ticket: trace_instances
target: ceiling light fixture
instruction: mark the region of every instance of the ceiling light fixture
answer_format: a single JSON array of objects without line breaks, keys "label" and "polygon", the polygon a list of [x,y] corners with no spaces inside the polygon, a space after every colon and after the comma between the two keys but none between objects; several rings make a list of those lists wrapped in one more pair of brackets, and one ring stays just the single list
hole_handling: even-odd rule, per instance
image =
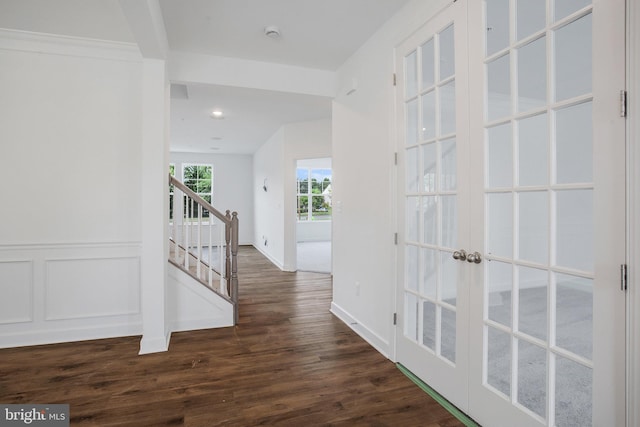
[{"label": "ceiling light fixture", "polygon": [[222,119],[224,118],[223,113],[222,111],[218,110],[214,110],[212,113],[212,117],[216,119]]},{"label": "ceiling light fixture", "polygon": [[281,35],[280,31],[278,27],[273,25],[271,26],[266,26],[264,30],[264,34],[268,37],[273,39],[277,39],[281,37]]}]

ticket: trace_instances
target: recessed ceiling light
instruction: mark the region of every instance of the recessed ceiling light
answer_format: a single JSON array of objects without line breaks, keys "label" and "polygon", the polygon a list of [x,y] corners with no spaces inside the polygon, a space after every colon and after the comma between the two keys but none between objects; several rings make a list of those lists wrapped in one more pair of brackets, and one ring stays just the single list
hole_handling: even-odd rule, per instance
[{"label": "recessed ceiling light", "polygon": [[224,118],[223,113],[222,111],[218,110],[214,110],[212,113],[212,117],[218,119],[222,119]]}]

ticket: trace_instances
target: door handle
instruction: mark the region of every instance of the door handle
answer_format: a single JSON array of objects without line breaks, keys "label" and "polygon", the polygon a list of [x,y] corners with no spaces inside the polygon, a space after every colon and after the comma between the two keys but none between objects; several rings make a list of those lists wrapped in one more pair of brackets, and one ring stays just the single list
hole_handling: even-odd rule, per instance
[{"label": "door handle", "polygon": [[477,264],[481,263],[482,259],[481,255],[480,253],[476,251],[476,252],[469,254],[466,258],[467,262],[471,263],[475,263]]},{"label": "door handle", "polygon": [[467,254],[465,250],[463,249],[458,250],[460,251],[455,251],[452,256],[454,259],[464,261],[467,259]]}]

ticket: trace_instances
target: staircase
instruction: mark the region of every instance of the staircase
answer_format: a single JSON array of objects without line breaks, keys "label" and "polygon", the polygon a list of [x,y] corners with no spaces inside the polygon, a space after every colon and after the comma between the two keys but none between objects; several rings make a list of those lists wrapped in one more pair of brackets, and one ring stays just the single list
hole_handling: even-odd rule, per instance
[{"label": "staircase", "polygon": [[189,276],[209,291],[215,294],[233,306],[233,325],[238,323],[238,266],[237,262],[238,246],[238,221],[237,212],[232,213],[228,210],[223,214],[177,179],[169,174],[170,200],[169,247],[169,263]]}]

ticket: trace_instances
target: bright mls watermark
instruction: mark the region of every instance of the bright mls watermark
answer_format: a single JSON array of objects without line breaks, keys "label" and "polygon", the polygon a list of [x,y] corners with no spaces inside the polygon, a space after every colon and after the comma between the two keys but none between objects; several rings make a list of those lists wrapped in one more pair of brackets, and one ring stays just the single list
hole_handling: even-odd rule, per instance
[{"label": "bright mls watermark", "polygon": [[17,426],[62,427],[69,427],[69,404],[0,404],[0,427]]}]

